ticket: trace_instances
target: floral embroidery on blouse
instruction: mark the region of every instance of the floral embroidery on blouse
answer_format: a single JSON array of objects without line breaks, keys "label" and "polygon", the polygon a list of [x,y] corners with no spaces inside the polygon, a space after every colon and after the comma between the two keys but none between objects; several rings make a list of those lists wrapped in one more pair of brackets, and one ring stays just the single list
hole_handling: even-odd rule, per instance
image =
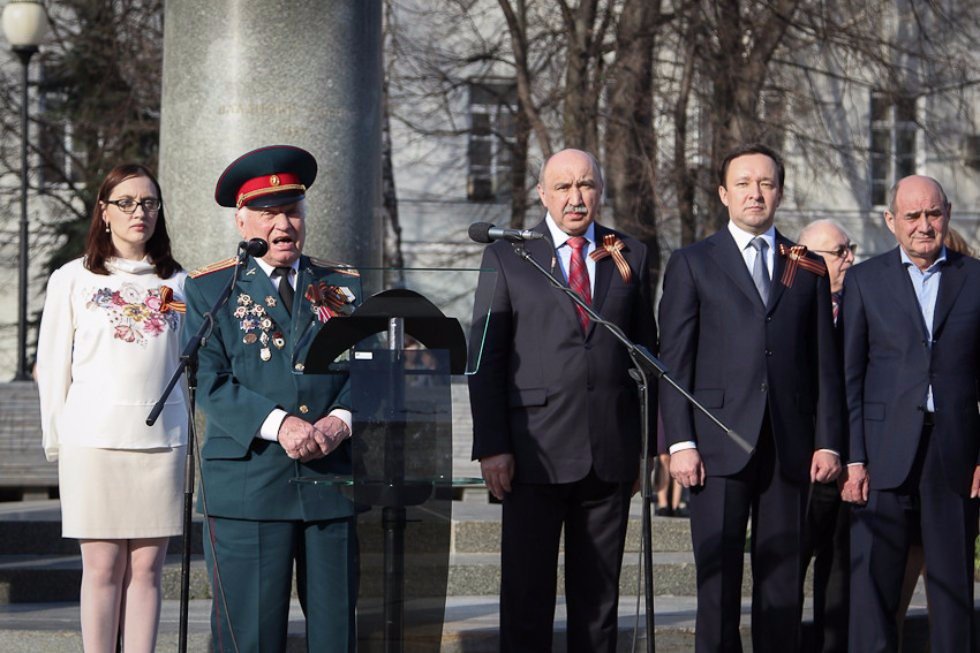
[{"label": "floral embroidery on blouse", "polygon": [[160,310],[166,308],[159,288],[147,290],[135,284],[123,283],[118,290],[103,288],[94,291],[86,307],[94,310],[103,309],[107,313],[113,329],[113,338],[145,347],[150,337],[159,337],[167,328],[176,331],[179,325],[179,315],[172,311]]}]

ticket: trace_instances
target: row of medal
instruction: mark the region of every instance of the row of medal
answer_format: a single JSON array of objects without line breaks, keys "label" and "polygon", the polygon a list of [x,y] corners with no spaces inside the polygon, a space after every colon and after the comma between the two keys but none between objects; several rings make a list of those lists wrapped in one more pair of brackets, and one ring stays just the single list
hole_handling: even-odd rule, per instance
[{"label": "row of medal", "polygon": [[[260,353],[260,359],[265,362],[271,359],[270,343],[278,349],[283,349],[285,345],[285,340],[281,331],[273,331],[275,324],[267,314],[263,304],[254,302],[249,294],[241,293],[237,299],[237,307],[234,313],[235,318],[240,319],[240,329],[245,332],[242,340],[244,344],[249,345],[259,342],[262,346]],[[276,298],[270,295],[264,298],[265,305],[271,307],[275,306],[277,302]]]}]

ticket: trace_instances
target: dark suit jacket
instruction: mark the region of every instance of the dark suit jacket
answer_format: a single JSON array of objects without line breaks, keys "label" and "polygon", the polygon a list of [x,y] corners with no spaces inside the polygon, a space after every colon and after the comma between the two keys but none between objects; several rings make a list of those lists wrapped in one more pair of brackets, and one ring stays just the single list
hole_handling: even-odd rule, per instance
[{"label": "dark suit jacket", "polygon": [[[485,250],[482,266],[498,272],[481,276],[472,341],[480,341],[485,321],[479,317],[481,297],[492,302],[483,355],[478,373],[470,377],[470,393],[474,426],[473,459],[501,453],[515,454],[517,481],[531,483],[565,483],[580,480],[594,467],[599,478],[612,482],[631,482],[636,478],[641,446],[638,392],[628,373],[631,361],[623,345],[603,328],[590,323],[588,334],[583,336],[572,301],[515,253],[509,243],[498,241]],[[618,325],[630,339],[655,350],[656,332],[650,293],[646,246],[633,238],[596,224],[594,233],[598,244],[606,234],[614,233],[626,244],[624,255],[632,271],[631,283],[624,283],[611,257],[596,262],[593,307],[603,318]],[[561,279],[561,268],[545,221],[533,228],[547,238],[526,243],[527,250],[537,262]],[[651,384],[651,406],[655,406],[655,384]]]},{"label": "dark suit jacket", "polygon": [[[843,401],[840,367],[836,349],[828,278],[799,267],[789,288],[780,282],[787,260],[776,252],[768,307],[763,305],[740,251],[726,227],[703,241],[674,252],[667,264],[659,313],[661,329],[661,358],[672,376],[727,425],[755,447],[768,407],[776,449],[784,474],[803,483],[808,479],[813,450],[823,448],[842,451]],[[733,475],[743,469],[751,457],[699,412],[695,412],[684,398],[662,382],[661,403],[668,444],[695,441],[709,476]],[[776,244],[793,245],[777,231]],[[808,258],[824,266],[821,258],[808,253]]]},{"label": "dark suit jacket", "polygon": [[[320,324],[304,293],[309,284],[319,280],[359,293],[358,279],[349,272],[316,265],[304,255],[300,261],[292,318],[286,311],[269,276],[251,259],[232,292],[228,304],[217,313],[215,327],[207,345],[200,350],[198,402],[207,418],[205,439],[201,454],[202,476],[206,488],[209,514],[232,518],[266,520],[329,519],[353,514],[352,505],[334,489],[292,482],[295,477],[351,473],[350,441],[344,443],[327,457],[304,464],[289,458],[280,444],[255,437],[267,415],[276,407],[312,423],[336,408],[349,408],[349,388],[346,375],[307,375],[295,373],[294,360],[302,361],[306,357],[295,349],[300,340],[307,348]],[[225,267],[186,281],[187,311],[183,332],[185,340],[196,332],[206,312],[231,278],[233,267]],[[262,305],[273,324],[268,334],[281,334],[284,341],[282,349],[269,343],[270,359],[264,362],[260,355],[261,341],[244,342],[247,332],[258,337],[260,328],[243,331],[243,320],[233,313],[245,298]]]},{"label": "dark suit jacket", "polygon": [[845,369],[850,425],[850,461],[867,463],[871,489],[891,489],[900,486],[908,477],[919,445],[928,385],[933,387],[936,429],[944,471],[954,492],[967,496],[980,449],[980,414],[978,410],[980,375],[980,262],[949,250],[942,270],[934,316],[931,348],[914,289],[897,247],[850,269],[845,278],[846,298],[844,312]]}]

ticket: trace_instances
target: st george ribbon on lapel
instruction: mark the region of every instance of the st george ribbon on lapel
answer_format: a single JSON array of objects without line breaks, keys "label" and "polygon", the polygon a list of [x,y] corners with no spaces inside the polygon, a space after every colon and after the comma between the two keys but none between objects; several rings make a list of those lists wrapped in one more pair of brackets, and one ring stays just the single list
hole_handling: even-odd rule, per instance
[{"label": "st george ribbon on lapel", "polygon": [[768,243],[762,236],[757,236],[750,241],[750,245],[756,250],[756,255],[752,270],[752,277],[764,305],[768,303],[771,279],[766,260],[766,251],[768,248]]}]

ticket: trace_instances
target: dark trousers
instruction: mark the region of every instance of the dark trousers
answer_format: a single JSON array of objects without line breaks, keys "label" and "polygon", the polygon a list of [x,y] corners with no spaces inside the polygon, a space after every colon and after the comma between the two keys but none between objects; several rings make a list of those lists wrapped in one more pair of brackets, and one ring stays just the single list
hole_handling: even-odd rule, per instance
[{"label": "dark trousers", "polygon": [[[898,639],[896,621],[910,540],[920,526],[926,565],[926,582],[930,627],[930,649],[932,653],[974,653],[976,645],[972,619],[974,600],[973,565],[978,513],[976,500],[955,491],[946,479],[936,439],[938,435],[928,425],[923,431],[915,463],[904,485],[892,490],[870,490],[867,506],[852,508],[851,573],[852,612],[850,623],[850,650],[862,653],[891,653],[897,651]],[[868,474],[873,479],[873,465]]]},{"label": "dark trousers", "polygon": [[[307,651],[321,653],[346,653],[356,650],[355,606],[357,594],[357,537],[353,518],[314,522],[241,520],[211,517],[205,523],[205,557],[212,585],[212,634],[214,652],[285,651],[294,561],[296,566],[297,588],[306,619]],[[213,542],[218,562],[216,566],[209,541]]]},{"label": "dark trousers", "polygon": [[811,486],[804,554],[804,564],[813,556],[813,617],[814,637],[808,649],[816,653],[847,653],[849,612],[850,518],[849,504],[842,502],[836,481],[830,483],[816,483]]},{"label": "dark trousers", "polygon": [[571,653],[615,653],[617,639],[618,587],[631,495],[631,484],[603,482],[591,471],[585,479],[569,484],[536,484],[514,483],[503,501],[500,619],[500,650],[504,653],[544,653],[552,651],[553,630],[560,535],[564,526],[565,588],[567,615],[567,650]]},{"label": "dark trousers", "polygon": [[783,475],[774,448],[767,418],[756,450],[745,469],[730,477],[708,476],[704,485],[691,493],[690,508],[698,593],[695,640],[697,653],[740,653],[742,649],[739,630],[746,528],[750,515],[752,522],[751,554],[753,578],[752,603],[752,640],[754,653],[792,653],[800,650],[800,623],[802,611],[802,534],[807,485],[789,481]]}]

